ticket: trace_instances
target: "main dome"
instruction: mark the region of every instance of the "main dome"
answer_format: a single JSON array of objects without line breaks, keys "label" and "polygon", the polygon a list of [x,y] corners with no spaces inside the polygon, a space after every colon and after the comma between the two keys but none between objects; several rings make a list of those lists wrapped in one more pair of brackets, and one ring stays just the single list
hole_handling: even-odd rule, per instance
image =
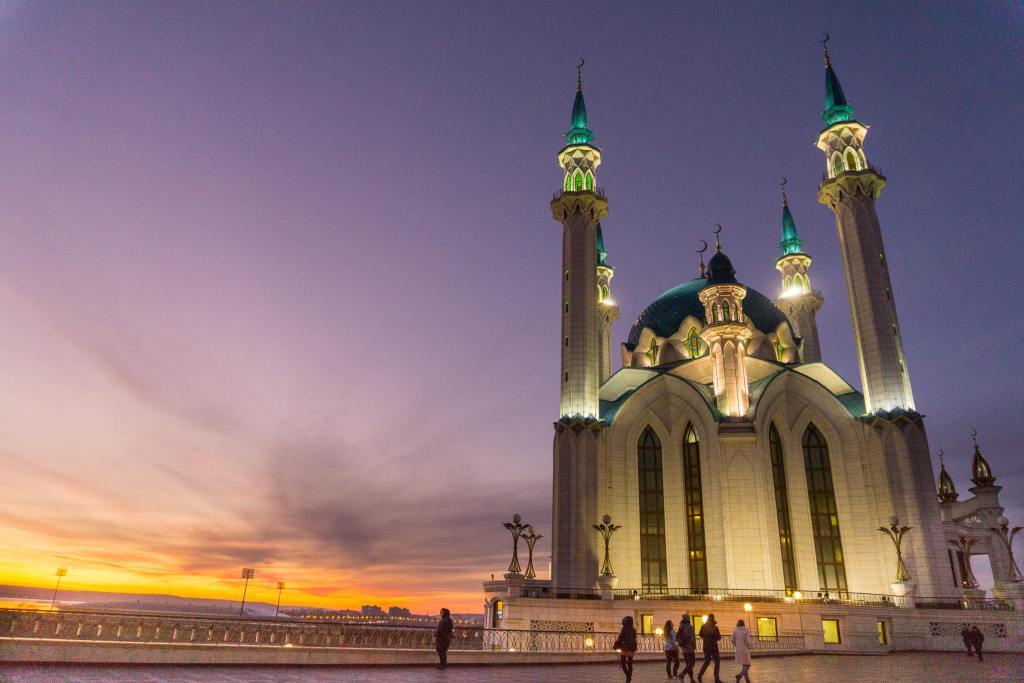
[{"label": "main dome", "polygon": [[[659,337],[668,337],[676,333],[685,318],[691,315],[701,320],[705,320],[705,309],[698,296],[698,292],[709,284],[707,278],[698,278],[676,286],[663,293],[644,309],[632,326],[626,345],[631,350],[635,349],[644,328],[649,328]],[[773,304],[769,298],[756,290],[745,285],[747,293],[742,302],[743,312],[760,332],[767,334],[775,332],[780,324],[789,324],[785,314]]]}]

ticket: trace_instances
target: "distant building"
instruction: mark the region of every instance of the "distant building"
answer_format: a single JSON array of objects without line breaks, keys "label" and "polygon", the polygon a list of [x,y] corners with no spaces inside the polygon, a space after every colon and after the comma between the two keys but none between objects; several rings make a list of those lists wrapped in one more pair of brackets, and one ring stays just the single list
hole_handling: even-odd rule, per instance
[{"label": "distant building", "polygon": [[361,607],[360,613],[364,616],[373,617],[382,617],[386,616],[385,612],[381,607],[374,605],[365,605]]},{"label": "distant building", "polygon": [[411,617],[412,615],[409,609],[400,607],[393,607],[389,607],[387,614],[390,617]]}]

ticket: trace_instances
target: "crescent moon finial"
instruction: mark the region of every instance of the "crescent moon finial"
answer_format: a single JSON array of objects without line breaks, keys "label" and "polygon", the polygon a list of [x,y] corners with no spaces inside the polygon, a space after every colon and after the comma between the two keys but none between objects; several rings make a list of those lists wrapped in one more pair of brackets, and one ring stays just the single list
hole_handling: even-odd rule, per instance
[{"label": "crescent moon finial", "polygon": [[705,265],[703,261],[703,254],[708,248],[708,243],[704,240],[700,240],[703,246],[696,251],[699,255],[699,277],[705,277]]},{"label": "crescent moon finial", "polygon": [[577,87],[578,91],[582,91],[582,68],[585,63],[585,59],[581,57],[579,63],[577,66],[578,77],[577,82]]},{"label": "crescent moon finial", "polygon": [[976,429],[972,428],[970,431],[972,438],[977,436],[978,433]]},{"label": "crescent moon finial", "polygon": [[824,56],[826,68],[831,66],[830,58],[828,51],[827,43],[830,39],[830,34],[826,32],[823,32],[824,38],[821,42],[823,47]]},{"label": "crescent moon finial", "polygon": [[782,177],[782,181],[780,185],[782,195],[783,205],[788,207],[788,200],[786,192],[785,187],[788,181],[786,177]]},{"label": "crescent moon finial", "polygon": [[715,224],[717,228],[713,232],[715,236],[716,246],[716,252],[721,252],[720,238],[720,234],[722,230],[721,224]]}]

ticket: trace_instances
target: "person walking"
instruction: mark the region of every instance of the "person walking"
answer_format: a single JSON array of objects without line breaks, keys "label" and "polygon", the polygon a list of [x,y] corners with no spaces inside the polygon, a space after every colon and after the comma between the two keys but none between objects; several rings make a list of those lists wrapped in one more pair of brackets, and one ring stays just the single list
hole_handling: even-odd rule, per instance
[{"label": "person walking", "polygon": [[677,634],[677,640],[685,666],[683,671],[679,678],[685,680],[686,675],[689,675],[691,683],[695,683],[695,679],[693,670],[695,663],[696,638],[689,614],[683,614],[681,618],[681,624]]},{"label": "person walking", "polygon": [[454,625],[450,615],[450,611],[446,608],[442,608],[440,612],[440,619],[435,631],[435,647],[438,655],[439,661],[438,669],[445,669],[447,662],[447,652],[450,646],[454,631]]},{"label": "person walking", "polygon": [[701,628],[699,634],[702,640],[704,658],[702,666],[698,674],[697,680],[702,682],[702,677],[713,660],[714,663],[714,683],[723,683],[719,677],[720,667],[720,659],[719,642],[721,639],[721,634],[716,622],[713,614],[708,614],[708,620]]},{"label": "person walking", "polygon": [[668,678],[673,679],[677,677],[680,665],[679,654],[679,647],[676,638],[676,632],[672,620],[667,620],[664,625],[662,634],[663,646],[666,658],[666,672]]},{"label": "person walking", "polygon": [[753,640],[750,631],[746,626],[744,620],[740,619],[731,635],[731,640],[734,646],[736,663],[741,665],[741,671],[735,677],[737,683],[743,678],[748,683],[750,683],[749,672],[751,664],[751,657],[750,650],[753,645]]},{"label": "person walking", "polygon": [[961,633],[961,637],[966,648],[968,657],[973,657],[973,638],[970,627],[965,624]]},{"label": "person walking", "polygon": [[626,683],[631,683],[633,671],[633,661],[637,648],[637,636],[636,631],[633,625],[633,620],[631,616],[627,616],[622,619],[622,628],[618,637],[612,647],[619,652],[619,665],[625,676]]},{"label": "person walking", "polygon": [[978,661],[983,661],[982,650],[984,639],[984,635],[977,625],[976,623],[971,629],[972,643],[977,654]]}]

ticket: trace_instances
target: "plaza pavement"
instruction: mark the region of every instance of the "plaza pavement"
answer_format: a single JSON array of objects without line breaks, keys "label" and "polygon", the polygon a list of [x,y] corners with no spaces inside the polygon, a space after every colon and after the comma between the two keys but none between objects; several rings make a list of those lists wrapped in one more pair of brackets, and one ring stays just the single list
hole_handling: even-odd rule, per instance
[{"label": "plaza pavement", "polygon": [[[0,663],[0,683],[89,683],[129,681],[136,683],[306,683],[334,681],[364,683],[549,683],[612,683],[624,680],[611,656],[607,665],[566,665],[499,667],[453,667],[445,671],[418,667],[179,667],[132,667],[13,665]],[[1024,654],[991,654],[980,663],[964,654],[948,653],[900,653],[886,656],[811,655],[755,658],[750,679],[757,683],[804,681],[853,683],[863,681],[875,683],[893,681],[1024,681]],[[638,683],[667,681],[662,664],[649,662],[636,664],[633,682]],[[731,683],[738,668],[731,660],[722,660],[722,680]],[[712,683],[710,668],[704,681]]]}]

